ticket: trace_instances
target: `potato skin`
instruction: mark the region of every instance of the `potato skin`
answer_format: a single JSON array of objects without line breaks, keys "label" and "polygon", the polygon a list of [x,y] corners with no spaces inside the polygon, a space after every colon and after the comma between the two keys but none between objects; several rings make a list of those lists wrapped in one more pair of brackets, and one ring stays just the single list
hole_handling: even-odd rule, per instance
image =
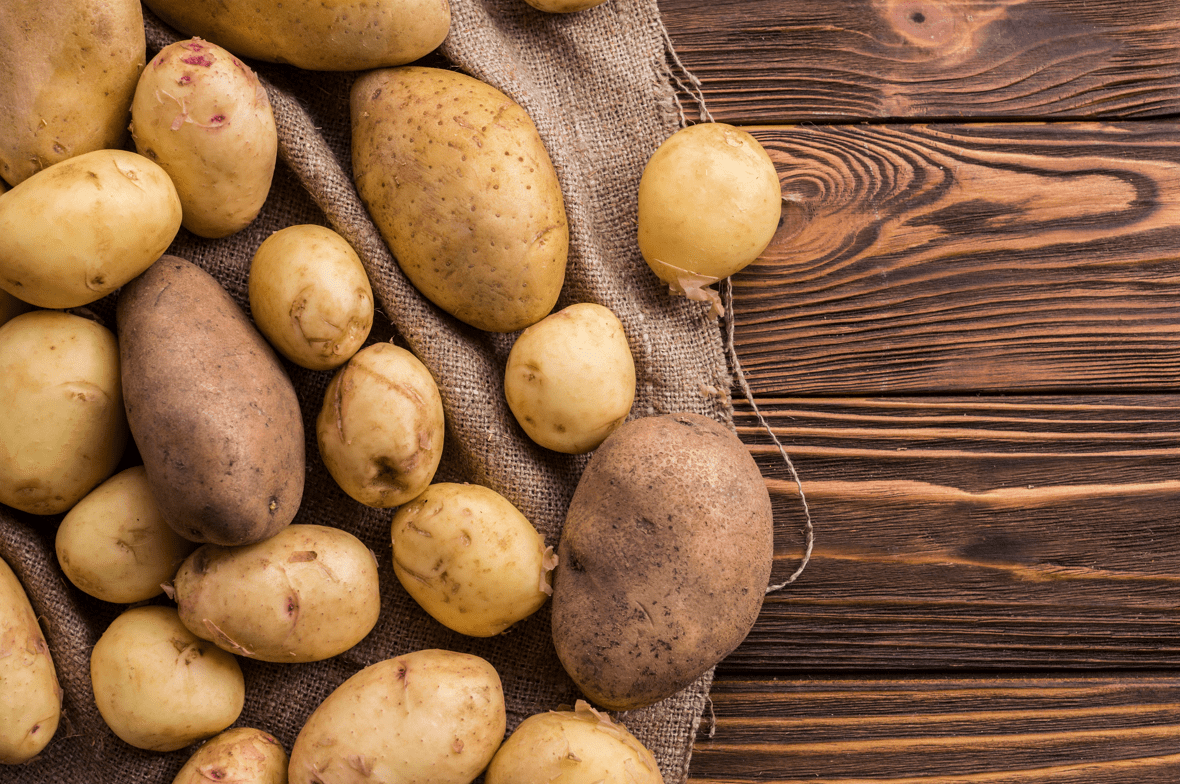
[{"label": "potato skin", "polygon": [[89,319],[58,311],[37,310],[19,315],[0,327],[0,449],[0,502],[32,514],[49,515],[67,511],[114,471],[122,457],[129,433],[122,399],[119,348],[111,331]]},{"label": "potato skin", "polygon": [[225,782],[229,784],[287,784],[287,756],[281,744],[269,733],[255,728],[240,727],[227,730],[205,742],[189,759],[171,784],[209,784],[213,782]]},{"label": "potato skin", "polygon": [[451,24],[450,6],[446,0],[400,0],[396,2],[367,2],[363,0],[336,0],[316,3],[275,0],[221,0],[214,4],[184,0],[148,0],[144,4],[178,31],[212,41],[242,57],[294,65],[308,70],[325,71],[363,70],[404,64],[423,57],[443,42]]},{"label": "potato skin", "polygon": [[314,662],[342,653],[361,641],[376,624],[380,607],[377,565],[374,555],[358,538],[340,529],[316,525],[293,524],[260,543],[230,548],[205,544],[186,559],[175,576],[173,592],[182,621],[190,631],[229,652],[263,661],[282,662]]},{"label": "potato skin", "polygon": [[305,474],[304,433],[297,396],[276,355],[225,289],[199,266],[175,256],[165,256],[121,291],[117,307],[124,399],[130,428],[164,519],[178,533],[191,541],[240,546],[270,537],[290,523],[301,503]]},{"label": "potato skin", "polygon": [[506,95],[477,79],[449,70],[413,66],[368,72],[357,79],[351,92],[353,171],[359,194],[407,277],[425,297],[463,322],[490,332],[513,332],[538,321],[553,309],[564,280],[569,238],[563,199],[553,164],[530,117]]},{"label": "potato skin", "polygon": [[483,771],[503,739],[506,726],[504,698],[499,675],[487,661],[477,656],[443,650],[421,650],[372,664],[343,682],[316,708],[300,732],[292,748],[289,769],[289,784],[317,784],[328,781],[427,782],[434,784],[467,784]]},{"label": "potato skin", "polygon": [[0,558],[0,695],[0,764],[13,765],[25,762],[39,754],[55,734],[60,719],[62,694],[51,655],[24,589],[7,563]]},{"label": "potato skin", "polygon": [[93,647],[89,666],[96,705],[104,721],[118,737],[136,748],[154,751],[174,751],[225,730],[236,720],[244,705],[245,680],[235,657],[194,636],[183,626],[174,608],[150,605],[127,609],[110,624]]},{"label": "potato skin", "polygon": [[181,226],[181,205],[172,181],[161,167],[137,153],[113,149],[84,153],[44,169],[0,197],[0,288],[27,302],[43,308],[63,309],[83,306],[106,296],[145,270],[165,252]]},{"label": "potato skin", "polygon": [[613,710],[629,710],[654,703],[679,691],[736,648],[748,633],[761,608],[773,560],[773,520],[769,494],[756,464],[744,445],[728,427],[705,417],[685,413],[641,418],[624,424],[597,449],[583,473],[570,504],[559,544],[552,602],[552,628],[556,651],[566,670],[590,701]]},{"label": "potato skin", "polygon": [[5,0],[0,5],[0,176],[14,186],[46,167],[79,154],[95,150],[120,148],[125,138],[132,95],[147,54],[140,0]]},{"label": "potato skin", "polygon": [[139,153],[158,163],[174,181],[183,209],[183,227],[206,239],[228,236],[248,226],[259,213],[268,195],[274,172],[278,144],[275,123],[267,93],[252,70],[225,49],[196,38],[165,46],[141,73],[131,108],[133,140]]}]

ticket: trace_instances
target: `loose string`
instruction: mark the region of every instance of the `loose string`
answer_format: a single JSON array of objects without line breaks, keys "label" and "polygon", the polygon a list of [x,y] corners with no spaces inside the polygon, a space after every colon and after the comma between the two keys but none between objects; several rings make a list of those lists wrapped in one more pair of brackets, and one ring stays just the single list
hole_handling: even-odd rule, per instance
[{"label": "loose string", "polygon": [[773,593],[796,581],[805,570],[811,558],[814,546],[814,527],[801,479],[789,455],[755,401],[754,395],[749,385],[737,354],[735,340],[732,278],[727,277],[723,282],[722,291],[724,302],[726,329],[725,347],[736,380],[758,421],[768,434],[781,455],[798,490],[805,520],[803,528],[805,547],[801,562],[794,572],[782,583],[768,586],[766,593]]}]

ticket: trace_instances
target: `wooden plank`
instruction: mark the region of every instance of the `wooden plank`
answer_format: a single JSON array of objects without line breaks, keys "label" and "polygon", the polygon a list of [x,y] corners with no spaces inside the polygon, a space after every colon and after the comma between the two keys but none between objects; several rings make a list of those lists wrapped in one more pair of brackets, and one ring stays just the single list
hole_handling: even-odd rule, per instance
[{"label": "wooden plank", "polygon": [[816,678],[765,681],[716,678],[691,762],[689,784],[736,781],[849,783],[854,782],[1065,784],[1141,784],[1145,781],[1175,781],[1180,774],[1180,676],[1170,674],[1070,677],[925,677],[909,679],[864,678],[850,679]]},{"label": "wooden plank", "polygon": [[[759,405],[798,469],[815,523],[817,540],[811,562],[796,583],[768,597],[751,634],[723,665],[730,674],[906,670],[1070,670],[1180,666],[1180,527],[1180,395],[1098,397],[1080,396],[1011,398],[763,399]],[[802,553],[802,513],[794,481],[747,405],[739,407],[736,422],[770,486],[780,538],[775,567],[777,580],[794,570]]]},{"label": "wooden plank", "polygon": [[1174,390],[1180,387],[1180,169],[1180,130],[1175,123],[1136,122],[1116,124],[1013,124],[786,127],[753,128],[778,168],[785,200],[783,224],[761,259],[733,278],[739,352],[755,392],[828,395],[1086,390]]},{"label": "wooden plank", "polygon": [[867,119],[1030,118],[1079,119],[1160,117],[1180,113],[1180,17],[1174,0],[1140,0],[1132,10],[1114,0],[761,0],[663,0],[660,11],[682,62],[700,79],[708,107],[716,119],[740,124],[851,121]]}]

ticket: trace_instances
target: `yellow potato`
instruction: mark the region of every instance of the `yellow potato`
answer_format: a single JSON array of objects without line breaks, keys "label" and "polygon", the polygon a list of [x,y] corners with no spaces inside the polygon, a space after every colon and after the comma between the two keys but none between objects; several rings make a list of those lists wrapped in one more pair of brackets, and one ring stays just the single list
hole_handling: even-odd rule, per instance
[{"label": "yellow potato", "polygon": [[0,327],[0,448],[0,502],[33,514],[48,515],[67,511],[115,470],[129,437],[123,402],[118,347],[112,331],[86,318],[57,311],[40,310],[19,315]]},{"label": "yellow potato", "polygon": [[131,130],[137,151],[160,165],[174,181],[183,209],[183,227],[202,237],[217,238],[237,232],[254,221],[268,195],[276,162],[277,134],[269,97],[252,69],[224,49],[196,38],[165,46],[141,73],[131,108]]},{"label": "yellow potato", "polygon": [[55,545],[58,561],[67,578],[82,591],[104,601],[127,604],[147,600],[163,592],[162,584],[172,579],[181,563],[198,545],[178,536],[164,520],[152,495],[143,465],[125,470],[108,479],[84,497],[66,514],[57,530]]},{"label": "yellow potato", "polygon": [[568,249],[568,229],[563,199],[554,167],[531,119],[519,105],[491,86],[458,72],[435,68],[405,67],[367,72],[355,81],[351,94],[353,172],[359,193],[404,273],[424,296],[457,318],[480,329],[495,332],[514,332],[540,320],[553,309],[564,280]]},{"label": "yellow potato", "polygon": [[251,314],[257,326],[279,353],[300,366],[315,370],[335,369],[345,362],[363,345],[371,330],[374,314],[374,303],[370,282],[357,254],[344,238],[330,229],[316,225],[296,225],[279,230],[263,241],[253,257],[249,273],[248,288]]},{"label": "yellow potato", "polygon": [[0,558],[0,696],[0,764],[13,765],[25,762],[39,754],[55,734],[60,718],[62,696],[51,655],[25,591],[8,564]]},{"label": "yellow potato", "polygon": [[329,2],[293,2],[281,0],[220,0],[215,4],[185,0],[147,0],[144,4],[175,29],[216,43],[241,56],[272,62],[287,63],[307,70],[330,71],[364,70],[403,64],[423,57],[441,44],[449,29],[452,15],[447,0],[399,0],[395,2],[372,2],[368,0],[333,0]]},{"label": "yellow potato", "polygon": [[388,343],[376,343],[357,352],[329,383],[317,422],[317,440],[321,458],[333,478],[346,493],[359,502],[372,507],[385,508],[401,505],[419,495],[430,483],[441,459],[444,435],[442,399],[430,371],[409,351]]},{"label": "yellow potato", "polygon": [[394,572],[406,591],[434,618],[451,629],[467,635],[485,637],[496,635],[541,608],[551,592],[550,573],[557,560],[529,520],[505,498],[489,488],[471,484],[439,483],[429,486],[419,497],[399,508],[391,523]]},{"label": "yellow potato", "polygon": [[82,306],[106,296],[144,271],[165,252],[181,226],[181,205],[171,178],[159,165],[136,153],[112,149],[84,153],[44,169],[0,197],[0,288],[37,307],[65,309]]},{"label": "yellow potato", "polygon": [[294,523],[263,542],[239,547],[202,546],[186,559],[175,576],[173,592],[182,622],[190,631],[230,652],[255,659],[278,662],[302,662],[323,660],[344,652],[362,640],[375,626],[381,606],[376,557],[358,538],[338,528]]},{"label": "yellow potato", "polygon": [[48,166],[77,155],[94,150],[120,148],[125,138],[133,92],[145,59],[146,44],[140,0],[4,0],[0,5],[0,176],[14,186]]},{"label": "yellow potato", "polygon": [[108,626],[91,651],[90,672],[97,708],[110,729],[120,738],[136,748],[154,751],[173,751],[222,732],[236,720],[244,705],[245,687],[242,672],[234,656],[193,635],[183,626],[174,607],[140,606],[125,611]]},{"label": "yellow potato", "polygon": [[227,730],[204,743],[189,759],[174,779],[172,784],[268,784],[287,784],[287,756],[281,744],[270,734],[259,729],[239,727]]},{"label": "yellow potato", "polygon": [[623,726],[579,699],[574,710],[552,711],[527,717],[503,744],[488,767],[484,784],[663,784],[663,779],[653,754]]},{"label": "yellow potato", "polygon": [[316,708],[298,735],[290,755],[289,784],[319,784],[323,782],[429,782],[433,784],[468,784],[483,771],[502,741],[507,721],[500,677],[488,662],[477,656],[442,650],[423,650],[375,663],[348,678]]},{"label": "yellow potato", "polygon": [[579,303],[552,314],[521,333],[510,352],[504,378],[504,390],[509,407],[518,422],[532,440],[544,447],[564,453],[579,454],[593,450],[627,418],[634,400],[636,379],[634,362],[622,324],[608,308],[593,303]]},{"label": "yellow potato", "polygon": [[706,286],[740,271],[760,255],[772,239],[781,217],[781,190],[774,165],[761,144],[748,132],[723,123],[695,124],[677,132],[663,142],[645,166],[638,192],[638,244],[645,261],[673,292],[697,300],[710,302],[719,313],[719,296]]}]

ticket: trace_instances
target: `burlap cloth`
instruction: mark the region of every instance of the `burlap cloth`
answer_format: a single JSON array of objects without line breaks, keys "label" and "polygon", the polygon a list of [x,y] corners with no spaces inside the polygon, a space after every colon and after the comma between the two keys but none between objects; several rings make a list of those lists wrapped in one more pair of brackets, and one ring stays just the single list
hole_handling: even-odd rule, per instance
[{"label": "burlap cloth", "polygon": [[[560,307],[585,300],[609,306],[624,323],[637,366],[637,395],[632,417],[684,410],[730,421],[730,379],[719,329],[699,304],[670,298],[636,251],[636,192],[643,165],[659,143],[683,124],[674,89],[676,62],[654,0],[614,0],[573,16],[536,12],[521,0],[452,0],[453,25],[441,52],[450,64],[505,91],[529,111],[551,153],[563,187],[571,232],[571,254]],[[587,458],[558,455],[530,444],[502,402],[502,369],[514,336],[489,335],[460,324],[422,299],[404,279],[358,199],[350,178],[348,94],[354,75],[318,73],[252,63],[268,84],[279,130],[281,159],[265,211],[249,229],[223,240],[205,241],[182,231],[171,250],[211,271],[245,308],[248,264],[256,247],[273,231],[292,224],[315,223],[332,226],[351,242],[367,265],[380,310],[370,341],[393,339],[410,348],[430,367],[442,390],[447,420],[447,448],[438,479],[481,483],[502,492],[556,545],[566,505]],[[361,644],[330,661],[293,666],[241,660],[248,696],[237,726],[255,726],[273,733],[289,750],[308,714],[344,679],[366,665],[407,651],[438,647],[479,654],[496,666],[504,684],[510,730],[530,714],[573,703],[578,694],[553,653],[547,607],[500,638],[480,640],[451,633],[429,617],[405,594],[391,571],[390,512],[367,509],[341,493],[319,461],[313,425],[330,374],[288,366],[303,408],[308,439],[306,492],[296,522],[335,525],[358,535],[379,557],[383,604],[379,624]],[[88,670],[90,648],[122,607],[92,599],[69,586],[57,565],[52,544],[59,517],[39,518],[0,507],[0,554],[14,566],[43,622],[64,691],[64,721],[44,755],[22,767],[0,767],[1,782],[170,782],[192,749],[163,755],[134,750],[109,732],[94,706]],[[693,737],[712,681],[710,672],[678,696],[619,717],[656,755],[668,784],[685,779]],[[148,14],[146,24],[149,56],[178,36]],[[90,309],[113,330],[114,295]]]}]

